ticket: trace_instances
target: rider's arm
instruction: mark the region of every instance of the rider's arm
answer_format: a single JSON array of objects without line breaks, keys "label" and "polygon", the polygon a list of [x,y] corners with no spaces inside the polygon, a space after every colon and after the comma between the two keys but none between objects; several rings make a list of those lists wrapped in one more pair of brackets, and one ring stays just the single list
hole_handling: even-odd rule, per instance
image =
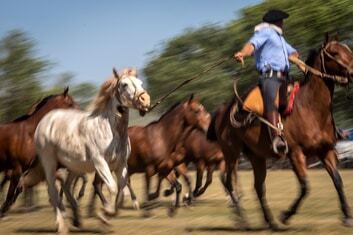
[{"label": "rider's arm", "polygon": [[254,44],[249,43],[246,43],[242,49],[238,52],[237,51],[234,55],[234,58],[238,61],[242,61],[244,58],[252,55],[255,49],[253,45]]}]

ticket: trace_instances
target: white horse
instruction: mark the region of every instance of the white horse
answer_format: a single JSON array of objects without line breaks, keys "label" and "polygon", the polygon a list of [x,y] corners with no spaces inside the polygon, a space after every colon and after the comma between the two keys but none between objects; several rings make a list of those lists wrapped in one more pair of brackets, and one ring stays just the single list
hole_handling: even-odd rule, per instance
[{"label": "white horse", "polygon": [[[143,112],[147,111],[150,104],[150,98],[148,94],[142,87],[142,83],[136,76],[136,70],[132,69],[125,69],[123,73],[119,76],[117,72],[113,69],[114,78],[106,81],[101,87],[99,92],[96,97],[89,106],[88,111],[72,110],[56,110],[49,113],[40,121],[34,135],[36,150],[44,170],[48,186],[50,200],[56,212],[56,220],[59,233],[65,233],[69,230],[65,224],[64,218],[63,209],[59,200],[57,189],[55,185],[57,166],[63,166],[73,173],[79,174],[96,171],[107,186],[110,194],[110,198],[104,206],[104,211],[106,216],[111,216],[115,214],[115,197],[119,198],[126,184],[127,164],[127,159],[131,150],[127,131],[128,125],[129,112],[128,108],[134,108]],[[68,191],[64,190],[72,207],[74,214],[74,219],[73,223],[76,227],[80,225],[76,202]],[[114,170],[118,180],[118,186],[116,183],[110,170]]]}]

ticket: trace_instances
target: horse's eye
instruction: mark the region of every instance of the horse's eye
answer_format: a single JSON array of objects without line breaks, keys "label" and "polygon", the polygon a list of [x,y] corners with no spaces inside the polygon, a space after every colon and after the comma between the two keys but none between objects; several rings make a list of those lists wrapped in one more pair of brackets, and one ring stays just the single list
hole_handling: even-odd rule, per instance
[{"label": "horse's eye", "polygon": [[123,84],[122,85],[123,89],[125,89],[129,86],[127,85],[129,84],[125,83]]}]

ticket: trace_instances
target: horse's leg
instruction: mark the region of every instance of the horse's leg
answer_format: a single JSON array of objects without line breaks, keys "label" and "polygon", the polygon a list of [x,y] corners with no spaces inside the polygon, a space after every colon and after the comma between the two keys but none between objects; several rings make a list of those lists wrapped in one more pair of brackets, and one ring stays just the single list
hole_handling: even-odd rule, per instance
[{"label": "horse's leg", "polygon": [[301,150],[296,150],[298,151],[293,151],[290,157],[291,162],[295,173],[297,178],[300,185],[300,193],[299,195],[294,201],[288,210],[282,212],[280,217],[280,221],[285,224],[287,224],[289,220],[297,211],[300,205],[302,200],[304,199],[308,192],[307,173],[306,162],[306,158],[304,154],[303,154]]},{"label": "horse's leg", "polygon": [[183,163],[178,166],[177,166],[176,170],[179,175],[182,175],[184,180],[187,185],[188,189],[188,193],[184,195],[183,201],[187,203],[187,205],[191,205],[193,197],[192,187],[191,180],[187,173],[187,167],[185,163]]},{"label": "horse's leg", "polygon": [[116,169],[115,168],[115,173],[117,177],[118,181],[118,193],[117,195],[115,205],[116,203],[116,210],[118,209],[119,201],[120,203],[123,198],[123,190],[127,184],[128,179],[127,170],[127,163],[126,159],[123,159],[118,165]]},{"label": "horse's leg", "polygon": [[159,197],[160,193],[161,184],[163,180],[165,177],[160,174],[158,174],[158,181],[156,191],[153,193],[148,194],[148,200],[153,200]]},{"label": "horse's leg", "polygon": [[73,181],[77,178],[77,175],[75,174],[71,171],[69,171],[66,179],[65,182],[61,182],[62,184],[62,188],[65,195],[70,204],[71,208],[73,212],[73,225],[76,227],[80,227],[81,223],[80,222],[80,217],[76,200],[73,195],[72,186]]},{"label": "horse's leg", "polygon": [[169,216],[174,216],[176,212],[176,209],[180,207],[180,194],[182,190],[182,186],[178,181],[177,179],[174,171],[171,171],[167,176],[166,178],[175,189],[176,193],[175,203],[169,208],[168,213]]},{"label": "horse's leg", "polygon": [[68,232],[68,228],[65,223],[64,216],[65,218],[64,213],[61,208],[61,204],[59,198],[58,191],[55,184],[56,179],[57,161],[55,158],[54,153],[51,151],[44,151],[46,152],[41,159],[48,187],[49,200],[54,208],[56,215],[56,222],[58,229],[58,233],[61,234],[67,234]]},{"label": "horse's leg", "polygon": [[92,184],[93,188],[90,199],[88,209],[88,216],[90,217],[94,217],[95,213],[95,200],[97,195],[98,195],[103,205],[105,205],[107,202],[102,192],[103,181],[101,179],[97,173],[96,173]]},{"label": "horse's leg", "polygon": [[[104,211],[105,215],[109,216],[113,216],[115,213],[115,199],[117,196],[118,191],[117,186],[117,185],[111,172],[108,164],[104,158],[105,157],[101,156],[97,153],[98,154],[93,154],[91,155],[96,157],[92,158],[96,171],[108,188],[110,195],[110,200],[105,204],[104,205]],[[105,217],[101,219],[105,220]]]},{"label": "horse's leg", "polygon": [[237,168],[240,155],[240,150],[242,149],[238,146],[233,146],[231,149],[230,146],[223,146],[222,150],[223,150],[225,161],[225,176],[222,182],[225,188],[226,192],[230,197],[232,205],[230,205],[234,208],[233,211],[235,214],[240,220],[240,225],[244,227],[248,227],[248,223],[246,218],[243,212],[239,198],[236,191],[233,190],[233,184],[232,179],[233,171],[235,171],[235,177],[237,174]]},{"label": "horse's leg", "polygon": [[4,176],[0,184],[0,191],[1,193],[3,189],[6,184],[10,179],[11,176],[10,176],[12,171],[8,170],[10,171],[6,171],[4,174]]},{"label": "horse's leg", "polygon": [[138,203],[136,195],[131,185],[131,180],[129,175],[128,177],[127,186],[129,190],[131,198],[132,202],[133,200],[133,205],[134,209],[139,210],[140,208],[139,203]]},{"label": "horse's leg", "polygon": [[193,196],[196,197],[198,196],[198,192],[200,189],[202,185],[202,180],[204,172],[205,166],[205,165],[204,161],[200,160],[202,161],[198,161],[196,165],[196,181],[195,188],[193,192]]},{"label": "horse's leg", "polygon": [[337,156],[334,150],[330,150],[327,154],[327,155],[322,158],[321,159],[323,163],[333,182],[339,197],[340,205],[344,216],[343,221],[344,225],[352,227],[353,225],[353,221],[350,210],[345,195],[343,187],[343,183],[340,175],[337,169]]},{"label": "horse's leg", "polygon": [[212,176],[216,166],[213,164],[207,166],[207,178],[205,184],[198,192],[197,196],[201,196],[204,193],[208,187],[212,182]]},{"label": "horse's leg", "polygon": [[79,192],[77,199],[78,200],[80,200],[84,195],[87,183],[88,182],[87,177],[85,174],[83,174],[78,177],[77,178],[76,183],[78,179],[81,178],[82,180],[82,185]]},{"label": "horse's leg", "polygon": [[269,227],[274,230],[277,230],[278,228],[274,221],[273,217],[268,207],[265,194],[265,184],[264,184],[266,177],[267,170],[266,167],[266,159],[264,158],[260,158],[253,155],[254,156],[249,156],[249,158],[253,167],[254,175],[254,186],[263,212],[264,218]]},{"label": "horse's leg", "polygon": [[9,188],[7,194],[5,201],[2,205],[0,211],[0,217],[3,217],[10,207],[15,201],[22,189],[22,187],[18,187],[22,171],[21,167],[19,164],[15,164],[15,168],[13,170],[11,175]]}]

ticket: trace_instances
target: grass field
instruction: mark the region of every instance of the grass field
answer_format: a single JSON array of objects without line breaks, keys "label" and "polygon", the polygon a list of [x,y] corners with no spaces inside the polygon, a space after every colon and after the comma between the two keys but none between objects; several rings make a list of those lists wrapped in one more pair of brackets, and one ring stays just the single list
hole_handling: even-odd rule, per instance
[{"label": "grass field", "polygon": [[[243,205],[252,228],[250,231],[245,231],[235,226],[234,218],[231,213],[231,209],[227,207],[227,200],[218,178],[218,173],[215,173],[213,183],[201,198],[197,200],[192,208],[180,208],[174,218],[167,217],[167,207],[160,207],[152,210],[153,217],[145,218],[142,211],[136,211],[131,208],[131,202],[127,196],[125,200],[125,209],[121,209],[118,216],[112,220],[111,234],[120,234],[149,235],[156,234],[171,235],[192,234],[190,235],[205,234],[215,235],[222,234],[269,234],[273,232],[265,229],[262,216],[256,196],[252,186],[253,180],[252,171],[241,171],[240,176],[243,193]],[[286,234],[353,234],[353,228],[347,228],[343,226],[340,220],[342,216],[338,203],[337,195],[330,179],[324,170],[310,170],[309,174],[310,192],[299,212],[291,221],[289,226],[280,225],[283,230],[275,233]],[[55,230],[54,212],[48,204],[45,184],[39,187],[38,203],[41,205],[39,210],[29,213],[22,213],[15,210],[20,205],[19,201],[8,216],[0,221],[0,234],[53,234]],[[267,193],[268,203],[277,219],[280,211],[287,208],[297,194],[297,183],[292,171],[269,171],[267,182]],[[102,233],[104,230],[98,219],[86,217],[86,208],[88,197],[91,187],[89,187],[83,200],[80,204],[83,225],[82,229],[70,228],[71,233],[88,234]],[[349,205],[353,206],[353,170],[341,170]],[[143,178],[140,174],[132,177],[132,183],[141,202],[143,196]],[[162,198],[163,205],[175,197]],[[97,201],[97,209],[100,207]]]}]

